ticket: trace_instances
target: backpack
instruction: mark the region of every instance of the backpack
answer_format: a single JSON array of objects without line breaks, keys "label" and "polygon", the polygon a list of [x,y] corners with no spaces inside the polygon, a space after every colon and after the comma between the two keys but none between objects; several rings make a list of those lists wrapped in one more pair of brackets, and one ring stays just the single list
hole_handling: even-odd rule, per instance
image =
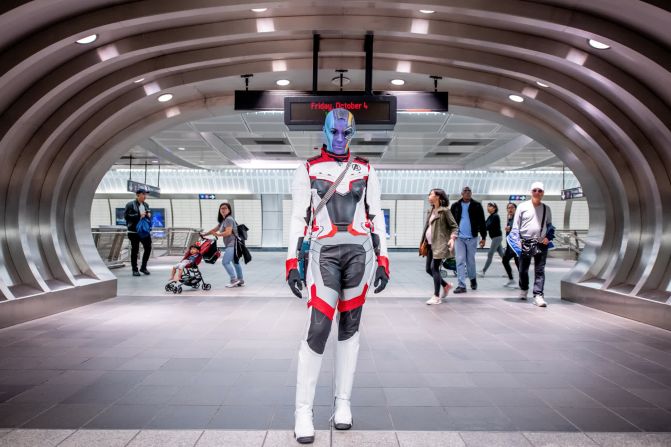
[{"label": "backpack", "polygon": [[146,217],[140,219],[136,226],[136,232],[141,240],[151,236],[151,227],[152,229],[151,221]]}]

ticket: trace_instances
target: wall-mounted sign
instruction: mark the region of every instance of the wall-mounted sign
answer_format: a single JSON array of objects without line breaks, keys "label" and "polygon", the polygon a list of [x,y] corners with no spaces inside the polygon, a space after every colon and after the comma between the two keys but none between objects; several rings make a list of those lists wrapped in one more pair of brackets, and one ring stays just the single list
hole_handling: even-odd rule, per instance
[{"label": "wall-mounted sign", "polygon": [[283,111],[286,125],[293,130],[321,130],[326,113],[333,108],[338,107],[348,109],[354,114],[359,130],[391,130],[395,124],[397,111],[412,112],[448,112],[448,92],[381,91],[370,94],[355,91],[349,92],[318,92],[315,96],[311,92],[297,91],[274,91],[235,91],[235,110],[270,111]]},{"label": "wall-mounted sign", "polygon": [[582,189],[582,187],[574,187],[576,188],[565,189],[561,191],[561,200],[567,200],[585,197],[584,196]]},{"label": "wall-mounted sign", "polygon": [[524,201],[528,200],[528,196],[526,195],[510,195],[509,198],[509,202],[518,201]]},{"label": "wall-mounted sign", "polygon": [[147,191],[150,196],[156,197],[160,197],[160,188],[158,187],[130,180],[127,180],[127,188],[128,192],[132,192],[134,193],[139,189],[143,189]]},{"label": "wall-mounted sign", "polygon": [[216,195],[214,194],[199,194],[199,199],[202,200],[212,200],[216,199]]}]

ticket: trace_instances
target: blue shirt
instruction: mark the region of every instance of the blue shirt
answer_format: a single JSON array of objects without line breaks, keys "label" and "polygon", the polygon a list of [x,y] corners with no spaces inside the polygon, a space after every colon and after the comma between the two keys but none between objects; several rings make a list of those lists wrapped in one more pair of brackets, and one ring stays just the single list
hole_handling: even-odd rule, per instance
[{"label": "blue shirt", "polygon": [[459,224],[459,232],[458,237],[463,238],[472,238],[473,236],[471,226],[470,217],[468,212],[470,203],[463,202],[461,203],[462,209],[461,217]]}]

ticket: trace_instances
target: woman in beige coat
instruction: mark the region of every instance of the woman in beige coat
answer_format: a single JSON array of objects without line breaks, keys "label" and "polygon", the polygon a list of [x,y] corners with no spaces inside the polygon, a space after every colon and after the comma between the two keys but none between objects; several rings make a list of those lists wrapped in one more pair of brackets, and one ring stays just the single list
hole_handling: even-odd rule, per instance
[{"label": "woman in beige coat", "polygon": [[448,197],[443,189],[432,189],[428,197],[431,207],[428,213],[420,245],[420,256],[426,256],[426,272],[433,278],[434,286],[434,294],[425,304],[441,304],[442,298],[446,297],[453,285],[443,280],[440,274],[440,266],[444,259],[453,258],[454,241],[458,234],[458,226],[448,206],[449,204]]}]

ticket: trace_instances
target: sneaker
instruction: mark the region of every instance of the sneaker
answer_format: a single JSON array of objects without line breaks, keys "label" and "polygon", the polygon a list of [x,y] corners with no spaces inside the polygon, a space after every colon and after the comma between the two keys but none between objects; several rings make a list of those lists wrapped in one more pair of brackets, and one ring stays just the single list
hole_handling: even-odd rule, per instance
[{"label": "sneaker", "polygon": [[427,305],[441,304],[442,302],[442,301],[440,297],[434,295],[428,300],[426,302]]},{"label": "sneaker", "polygon": [[141,276],[139,271],[135,270],[132,273],[132,275],[137,277]]},{"label": "sneaker", "polygon": [[151,273],[145,268],[141,269],[140,268],[140,272],[144,274],[145,275],[150,275]]},{"label": "sneaker", "polygon": [[519,297],[520,300],[526,300],[528,295],[528,290],[520,290]]},{"label": "sneaker", "polygon": [[243,287],[245,285],[245,281],[242,279],[240,279],[237,285],[237,287]]},{"label": "sneaker", "polygon": [[467,292],[467,289],[465,287],[459,286],[453,292],[454,294],[465,293]]},{"label": "sneaker", "polygon": [[539,307],[547,307],[547,303],[545,302],[544,297],[542,294],[537,294],[539,295],[534,295],[533,302],[533,304]]},{"label": "sneaker", "polygon": [[446,283],[446,286],[444,286],[441,292],[440,298],[444,298],[448,295],[450,290],[453,288],[453,284],[451,283]]},{"label": "sneaker", "polygon": [[474,278],[470,280],[471,289],[473,290],[477,290],[477,279]]},{"label": "sneaker", "polygon": [[480,277],[484,277],[486,276],[486,272],[484,270],[480,270],[482,271],[477,272],[477,275]]},{"label": "sneaker", "polygon": [[514,287],[516,283],[515,283],[514,279],[509,279],[503,286],[503,287],[507,287],[512,288]]},{"label": "sneaker", "polygon": [[240,284],[241,280],[237,279],[235,279],[230,282],[230,283],[225,286],[227,288],[232,288],[237,286]]}]

